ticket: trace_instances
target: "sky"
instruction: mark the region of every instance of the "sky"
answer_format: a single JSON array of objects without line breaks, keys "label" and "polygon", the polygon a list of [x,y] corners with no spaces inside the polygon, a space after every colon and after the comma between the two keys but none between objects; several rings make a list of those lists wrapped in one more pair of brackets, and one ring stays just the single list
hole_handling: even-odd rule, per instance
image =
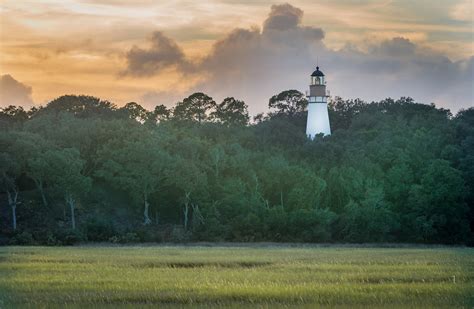
[{"label": "sky", "polygon": [[151,109],[160,104],[170,106],[194,92],[203,91],[219,101],[229,96],[245,100],[252,114],[267,111],[268,98],[281,91],[293,88],[303,92],[308,89],[309,77],[317,64],[325,74],[330,95],[350,99],[359,98],[369,101],[408,96],[422,103],[435,103],[437,107],[450,108],[453,112],[474,106],[474,33],[473,0],[300,0],[288,2],[237,0],[187,0],[165,1],[143,0],[0,0],[0,106],[17,105],[28,107],[45,104],[56,97],[66,94],[84,94],[96,96],[121,105],[133,101]]}]

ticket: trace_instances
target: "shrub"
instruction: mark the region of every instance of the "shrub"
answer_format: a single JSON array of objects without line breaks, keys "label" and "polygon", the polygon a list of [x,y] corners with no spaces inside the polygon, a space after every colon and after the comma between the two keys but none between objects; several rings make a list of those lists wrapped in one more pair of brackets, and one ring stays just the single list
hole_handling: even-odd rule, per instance
[{"label": "shrub", "polygon": [[51,232],[48,232],[46,242],[45,244],[49,246],[54,246],[61,245],[61,241],[59,241],[55,235]]},{"label": "shrub", "polygon": [[191,237],[191,233],[187,231],[186,232],[182,226],[174,226],[171,232],[169,241],[170,240],[172,242],[185,242],[189,241]]},{"label": "shrub", "polygon": [[56,244],[61,245],[72,245],[84,240],[84,235],[78,230],[74,230],[70,229],[64,230],[61,229],[56,231],[51,235],[55,237],[51,239],[53,242],[54,238],[58,241],[57,242]]},{"label": "shrub", "polygon": [[85,223],[85,235],[87,240],[92,241],[106,241],[116,234],[116,232],[112,223],[112,222],[99,218],[93,218]]},{"label": "shrub", "polygon": [[128,232],[120,237],[119,240],[120,243],[135,243],[140,241],[139,237],[138,237],[137,233],[132,232]]},{"label": "shrub", "polygon": [[26,231],[24,231],[19,233],[18,233],[11,238],[10,244],[15,245],[30,245],[35,244],[32,234]]},{"label": "shrub", "polygon": [[336,217],[334,213],[327,209],[315,208],[317,209],[307,210],[301,209],[290,213],[290,220],[289,227],[291,236],[295,238],[296,241],[311,242],[325,242],[331,240],[331,235],[329,232],[329,227]]}]

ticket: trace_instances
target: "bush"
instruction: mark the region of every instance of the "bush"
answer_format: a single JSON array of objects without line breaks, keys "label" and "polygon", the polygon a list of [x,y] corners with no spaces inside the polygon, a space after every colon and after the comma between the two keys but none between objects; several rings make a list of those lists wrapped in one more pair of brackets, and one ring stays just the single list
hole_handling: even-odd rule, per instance
[{"label": "bush", "polygon": [[14,235],[10,241],[10,244],[13,245],[31,245],[35,244],[32,234],[26,231],[24,231]]},{"label": "bush", "polygon": [[364,201],[360,204],[352,201],[344,208],[344,212],[341,216],[341,223],[343,227],[342,231],[343,239],[350,242],[382,242],[391,240],[390,234],[399,228],[399,223],[397,217],[386,205],[380,204],[371,204]]},{"label": "bush", "polygon": [[54,246],[61,245],[61,241],[59,241],[55,235],[51,232],[48,232],[46,242],[45,244],[49,246]]},{"label": "bush", "polygon": [[85,223],[85,236],[88,241],[106,241],[116,234],[116,232],[112,222],[99,218],[93,218]]},{"label": "bush", "polygon": [[129,232],[123,235],[118,235],[120,236],[115,235],[109,238],[108,241],[114,243],[136,243],[140,241],[140,239],[137,233]]},{"label": "bush", "polygon": [[187,231],[186,232],[182,226],[174,226],[171,232],[169,241],[170,240],[172,242],[186,242],[190,240],[191,238],[191,233]]},{"label": "bush", "polygon": [[260,219],[256,214],[251,212],[245,216],[244,215],[236,217],[231,223],[233,240],[238,241],[242,241],[249,242],[258,241],[262,239],[262,223]]},{"label": "bush", "polygon": [[66,229],[68,230],[59,230],[55,231],[50,240],[51,240],[52,244],[57,245],[72,245],[85,240],[84,235],[78,230]]},{"label": "bush", "polygon": [[325,242],[331,239],[330,229],[329,226],[335,219],[336,215],[329,210],[317,208],[316,209],[308,210],[301,209],[290,213],[290,220],[289,227],[291,236],[297,241],[310,242]]},{"label": "bush", "polygon": [[136,233],[134,233],[137,237],[137,241],[144,242],[163,242],[164,238],[164,234],[163,231],[158,230],[156,226],[150,226],[152,225],[148,226],[142,226],[136,229]]}]

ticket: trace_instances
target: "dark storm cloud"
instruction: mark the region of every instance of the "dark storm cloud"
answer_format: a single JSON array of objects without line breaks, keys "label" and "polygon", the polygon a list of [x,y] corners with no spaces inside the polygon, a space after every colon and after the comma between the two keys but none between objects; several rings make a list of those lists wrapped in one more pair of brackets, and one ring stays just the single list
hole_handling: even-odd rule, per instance
[{"label": "dark storm cloud", "polygon": [[[426,103],[434,102],[438,105],[455,110],[472,106],[473,102],[472,84],[473,78],[473,58],[455,62],[441,54],[420,47],[406,38],[398,37],[366,47],[364,52],[349,46],[337,51],[328,49],[323,43],[324,33],[320,28],[301,26],[303,11],[288,4],[272,6],[271,11],[263,24],[263,29],[235,29],[223,39],[215,43],[211,53],[200,62],[191,67],[182,53],[176,53],[175,62],[170,61],[165,63],[176,63],[184,75],[195,74],[205,77],[202,82],[188,91],[205,91],[219,100],[227,96],[234,96],[244,100],[250,105],[250,111],[254,113],[266,110],[269,96],[286,89],[295,89],[305,91],[309,82],[309,76],[318,62],[326,74],[329,88],[332,94],[348,98],[361,98],[368,101],[379,100],[389,97],[411,96],[416,100]],[[141,69],[149,74],[158,73],[162,66],[162,60],[155,64],[152,60],[148,67]],[[168,94],[149,92],[146,97],[146,101],[162,100]],[[154,53],[161,54],[160,49],[154,48]]]},{"label": "dark storm cloud", "polygon": [[143,76],[150,76],[170,66],[179,65],[183,65],[187,63],[183,52],[179,46],[171,39],[165,36],[162,32],[158,31],[154,32],[149,40],[151,45],[149,48],[145,49],[135,46],[126,54],[127,64],[127,68],[125,72],[122,72],[126,75]]},{"label": "dark storm cloud", "polygon": [[31,96],[32,92],[32,88],[16,80],[11,76],[11,75],[7,74],[0,77],[0,107],[3,107],[11,105],[20,105],[24,107],[30,107],[34,104]]}]

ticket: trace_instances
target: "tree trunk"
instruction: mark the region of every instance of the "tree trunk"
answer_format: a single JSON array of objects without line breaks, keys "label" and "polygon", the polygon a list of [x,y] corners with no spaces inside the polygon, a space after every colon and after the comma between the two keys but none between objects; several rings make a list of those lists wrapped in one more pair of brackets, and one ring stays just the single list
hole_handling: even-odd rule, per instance
[{"label": "tree trunk", "polygon": [[188,221],[189,207],[190,196],[190,192],[186,192],[185,195],[185,206],[183,212],[184,210],[184,228],[187,232],[188,225]]},{"label": "tree trunk", "polygon": [[39,185],[39,189],[42,199],[44,206],[46,207],[48,206],[48,202],[47,202],[43,186],[42,182],[40,182]]},{"label": "tree trunk", "polygon": [[217,150],[215,154],[214,161],[214,170],[216,182],[218,180],[219,176],[219,168],[220,158],[220,154],[218,150]]},{"label": "tree trunk", "polygon": [[280,193],[280,197],[281,207],[284,208],[283,199],[283,192],[281,189]]},{"label": "tree trunk", "polygon": [[13,227],[13,230],[16,231],[16,206],[14,203],[12,206]]},{"label": "tree trunk", "polygon": [[147,194],[144,194],[144,225],[148,225],[152,222],[149,216],[149,205],[147,197]]},{"label": "tree trunk", "polygon": [[44,206],[47,207],[48,205],[44,191],[43,185],[42,181],[36,180],[35,181],[36,185],[41,195],[42,201]]},{"label": "tree trunk", "polygon": [[184,213],[184,229],[187,230],[188,224],[188,220],[189,206],[188,202],[185,202]]},{"label": "tree trunk", "polygon": [[202,224],[204,224],[204,219],[199,209],[199,206],[196,204],[191,204],[193,212],[192,215],[192,220],[193,228],[195,228]]},{"label": "tree trunk", "polygon": [[13,230],[16,230],[17,226],[16,213],[17,202],[18,194],[18,190],[15,188],[13,188],[13,192],[7,191],[8,202],[12,210],[12,224]]},{"label": "tree trunk", "polygon": [[74,231],[76,227],[75,216],[75,202],[72,196],[68,195],[66,198],[66,201],[70,208],[71,216],[71,222],[72,228]]}]

